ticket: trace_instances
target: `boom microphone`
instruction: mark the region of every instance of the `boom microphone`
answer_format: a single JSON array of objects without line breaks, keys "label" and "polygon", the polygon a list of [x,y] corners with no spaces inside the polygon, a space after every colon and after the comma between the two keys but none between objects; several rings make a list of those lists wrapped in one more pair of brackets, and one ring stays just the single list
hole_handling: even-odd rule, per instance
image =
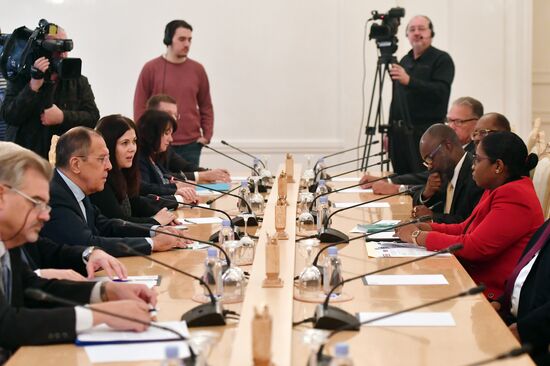
[{"label": "boom microphone", "polygon": [[243,150],[232,145],[228,143],[224,140],[221,140],[221,143],[248,156],[253,158],[254,159],[258,159],[258,160],[262,165],[265,170],[266,167],[263,161],[257,157],[247,152],[243,151]]}]

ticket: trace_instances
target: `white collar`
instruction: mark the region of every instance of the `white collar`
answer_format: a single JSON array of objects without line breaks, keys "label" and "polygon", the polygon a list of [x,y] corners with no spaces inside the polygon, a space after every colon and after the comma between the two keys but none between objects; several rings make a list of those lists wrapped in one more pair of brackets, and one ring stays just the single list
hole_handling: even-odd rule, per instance
[{"label": "white collar", "polygon": [[86,196],[82,189],[69,178],[65,175],[58,169],[56,169],[57,171],[65,182],[75,197],[77,201],[78,202],[82,201],[85,197]]},{"label": "white collar", "polygon": [[452,184],[453,189],[457,187],[456,186],[459,174],[465,160],[466,154],[465,152],[462,157],[459,161],[455,167],[452,179],[451,180],[449,183]]}]

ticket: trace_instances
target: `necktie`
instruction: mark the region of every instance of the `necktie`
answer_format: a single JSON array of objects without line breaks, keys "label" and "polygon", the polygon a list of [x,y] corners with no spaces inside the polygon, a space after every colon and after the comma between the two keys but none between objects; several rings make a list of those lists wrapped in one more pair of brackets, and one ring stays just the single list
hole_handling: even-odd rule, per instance
[{"label": "necktie", "polygon": [[521,271],[532,259],[540,250],[546,242],[550,237],[550,225],[548,225],[542,233],[537,241],[531,248],[521,259],[510,276],[508,278],[506,281],[506,285],[504,293],[502,298],[503,300],[501,308],[504,313],[507,314],[510,312],[511,304],[511,298],[514,288],[515,283],[518,276]]},{"label": "necktie", "polygon": [[12,279],[11,270],[9,262],[9,253],[7,252],[1,257],[0,261],[2,269],[2,290],[4,294],[7,304],[11,303],[11,299]]},{"label": "necktie", "polygon": [[82,201],[83,204],[86,212],[86,219],[88,226],[92,232],[96,233],[94,214],[94,210],[91,202],[89,197],[85,196]]},{"label": "necktie", "polygon": [[453,199],[454,185],[453,187],[452,183],[447,184],[446,197],[444,212],[446,214],[450,213],[452,203]]}]

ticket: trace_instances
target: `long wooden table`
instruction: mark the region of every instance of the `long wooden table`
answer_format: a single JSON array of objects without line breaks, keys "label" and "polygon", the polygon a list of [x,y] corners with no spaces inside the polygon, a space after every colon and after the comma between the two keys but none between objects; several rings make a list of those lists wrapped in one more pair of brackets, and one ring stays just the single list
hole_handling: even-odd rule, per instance
[{"label": "long wooden table", "polygon": [[[493,356],[519,345],[482,294],[450,301],[421,311],[451,311],[456,323],[455,327],[362,327],[361,332],[343,332],[330,339],[324,352],[331,353],[334,342],[345,341],[350,344],[350,351],[356,365],[463,365]],[[295,168],[296,182],[288,185],[287,231],[291,239],[281,242],[281,277],[284,281],[284,288],[267,289],[260,287],[265,275],[265,255],[266,233],[274,233],[274,210],[277,198],[276,183],[268,198],[263,224],[257,233],[259,237],[254,264],[243,269],[250,272],[244,303],[224,306],[241,314],[240,322],[230,320],[226,327],[211,327],[207,329],[219,333],[220,338],[209,358],[209,365],[230,365],[239,366],[252,365],[252,349],[251,320],[255,307],[260,308],[267,303],[273,318],[272,363],[279,366],[306,364],[309,350],[302,342],[303,332],[311,326],[305,325],[292,328],[292,322],[313,316],[315,304],[293,300],[293,277],[303,269],[304,259],[297,253],[295,244],[296,224],[295,217],[300,167]],[[364,286],[361,280],[346,284],[343,291],[354,295],[353,301],[334,304],[352,313],[364,311],[390,312],[421,304],[465,290],[475,285],[455,257],[438,258],[399,267],[387,274],[443,274],[450,285],[432,286]],[[162,280],[159,289],[159,321],[176,320],[186,311],[198,304],[191,300],[193,294],[201,290],[198,284],[188,278],[140,258],[123,258],[131,275],[162,275]],[[7,365],[90,365],[84,348],[66,344],[62,345],[35,347],[23,347],[13,356]],[[355,224],[393,218],[407,219],[411,206],[410,199],[405,197],[388,199],[392,208],[352,209],[334,216],[332,226],[347,233]],[[374,259],[367,256],[364,241],[358,240],[339,247],[345,278],[404,261],[404,259]],[[164,253],[154,253],[154,257],[199,276],[202,274],[205,251],[178,250]],[[205,239],[217,228],[212,225],[191,225],[186,235]],[[373,197],[367,194],[338,193],[330,196],[332,201],[359,202]],[[224,197],[215,203],[216,207],[236,212],[235,199]],[[534,365],[527,355],[517,359],[501,362],[500,365]],[[187,216],[210,216],[210,212],[195,209],[182,211]],[[141,362],[137,365],[158,365],[160,362]]]}]

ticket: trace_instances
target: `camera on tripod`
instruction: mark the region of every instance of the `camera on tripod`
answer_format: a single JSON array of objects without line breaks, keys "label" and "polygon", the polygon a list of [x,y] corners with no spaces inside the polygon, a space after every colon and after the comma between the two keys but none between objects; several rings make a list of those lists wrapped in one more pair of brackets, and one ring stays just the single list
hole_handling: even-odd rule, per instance
[{"label": "camera on tripod", "polygon": [[22,78],[29,79],[31,75],[31,69],[37,58],[45,57],[50,61],[50,65],[44,76],[48,80],[52,73],[56,73],[62,79],[75,79],[80,77],[82,61],[78,58],[62,58],[62,53],[73,50],[73,41],[70,39],[52,39],[47,37],[57,34],[59,30],[58,26],[43,19],[41,19],[37,28],[32,30],[24,26],[17,28],[10,34],[0,34],[0,70],[6,79],[12,81]]},{"label": "camera on tripod", "polygon": [[400,24],[400,18],[404,17],[405,13],[405,9],[400,7],[392,8],[385,14],[381,14],[375,10],[371,12],[372,16],[371,20],[382,20],[381,24],[375,23],[372,24],[369,35],[369,40],[374,39],[378,48],[380,51],[380,62],[387,64],[393,62],[394,59],[393,54],[397,51],[398,45],[397,47],[398,40],[396,36],[398,28]]}]

